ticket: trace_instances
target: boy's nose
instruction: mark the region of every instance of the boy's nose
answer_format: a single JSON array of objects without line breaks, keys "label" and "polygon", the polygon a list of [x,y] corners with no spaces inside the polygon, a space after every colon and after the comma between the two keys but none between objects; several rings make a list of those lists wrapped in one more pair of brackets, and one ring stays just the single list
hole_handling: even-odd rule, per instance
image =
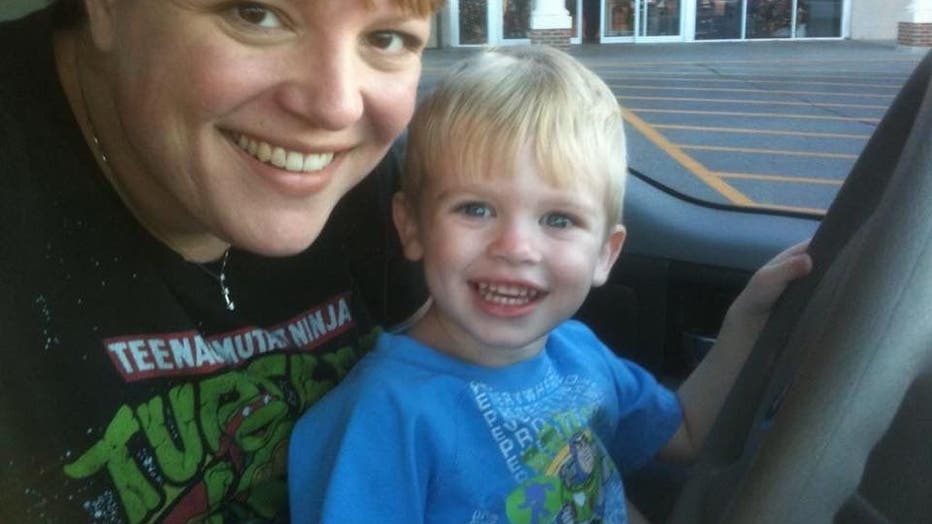
[{"label": "boy's nose", "polygon": [[494,240],[489,247],[490,254],[494,257],[512,264],[533,264],[541,262],[541,251],[532,225],[523,224],[516,221],[510,221],[501,225]]},{"label": "boy's nose", "polygon": [[362,117],[364,110],[364,103],[356,56],[351,49],[328,49],[310,53],[294,53],[295,57],[290,60],[291,80],[280,90],[279,103],[287,110],[318,128],[335,131],[347,128]]}]

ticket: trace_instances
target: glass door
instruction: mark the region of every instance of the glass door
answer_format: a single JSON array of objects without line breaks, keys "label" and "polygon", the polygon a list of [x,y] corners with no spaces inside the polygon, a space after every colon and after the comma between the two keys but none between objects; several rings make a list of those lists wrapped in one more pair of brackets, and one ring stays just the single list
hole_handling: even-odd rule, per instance
[{"label": "glass door", "polygon": [[601,12],[597,15],[601,15],[601,42],[628,42],[633,41],[638,19],[637,13],[641,0],[601,0]]},{"label": "glass door", "polygon": [[636,40],[665,41],[681,41],[681,0],[639,0],[638,13],[639,19],[637,36]]},{"label": "glass door", "polygon": [[683,2],[679,0],[602,0],[602,42],[634,42],[646,41],[669,42],[682,41],[682,18]]}]

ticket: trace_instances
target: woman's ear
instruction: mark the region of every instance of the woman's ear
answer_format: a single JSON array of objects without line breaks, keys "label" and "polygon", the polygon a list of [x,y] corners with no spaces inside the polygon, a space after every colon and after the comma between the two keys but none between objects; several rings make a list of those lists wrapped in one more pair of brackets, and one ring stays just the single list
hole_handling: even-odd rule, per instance
[{"label": "woman's ear", "polygon": [[603,244],[593,275],[593,287],[602,286],[607,280],[611,270],[621,251],[626,237],[626,228],[619,223],[613,227]]},{"label": "woman's ear", "polygon": [[394,195],[392,203],[392,210],[393,220],[401,241],[405,257],[412,261],[418,261],[423,257],[424,253],[423,246],[421,242],[419,228],[417,222],[417,213],[412,203],[403,192],[399,192]]},{"label": "woman's ear", "polygon": [[113,49],[115,38],[115,22],[114,17],[116,0],[84,0],[88,18],[88,27],[93,41],[96,47],[102,51],[109,51]]}]

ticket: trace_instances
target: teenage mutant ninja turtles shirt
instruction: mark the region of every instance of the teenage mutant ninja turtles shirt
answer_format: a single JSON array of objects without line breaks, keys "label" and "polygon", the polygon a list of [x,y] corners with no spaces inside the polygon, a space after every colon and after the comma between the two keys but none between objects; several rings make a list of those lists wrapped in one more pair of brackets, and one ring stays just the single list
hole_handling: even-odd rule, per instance
[{"label": "teenage mutant ninja turtles shirt", "polygon": [[[0,427],[0,522],[234,522],[267,521],[286,518],[285,463],[288,438],[296,417],[338,381],[372,344],[388,311],[402,319],[425,296],[419,284],[409,285],[411,272],[392,253],[392,229],[385,221],[393,163],[388,159],[339,205],[325,230],[311,248],[296,257],[268,259],[233,250],[225,266],[190,264],[145,233],[106,183],[83,140],[60,89],[53,65],[48,14],[43,12],[0,27],[0,197]],[[222,268],[236,309],[229,311],[216,278]]]}]

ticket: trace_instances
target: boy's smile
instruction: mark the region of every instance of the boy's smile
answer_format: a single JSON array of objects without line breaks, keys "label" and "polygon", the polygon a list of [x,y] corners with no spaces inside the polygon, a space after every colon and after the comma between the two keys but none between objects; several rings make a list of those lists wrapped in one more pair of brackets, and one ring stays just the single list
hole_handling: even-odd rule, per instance
[{"label": "boy's smile", "polygon": [[542,298],[547,293],[539,289],[521,284],[479,282],[472,284],[484,302],[484,306],[490,314],[497,314],[509,316],[522,314],[521,307],[529,305]]},{"label": "boy's smile", "polygon": [[503,175],[470,178],[453,170],[438,170],[432,174],[417,202],[396,201],[396,218],[408,258],[423,259],[425,273],[434,302],[427,314],[409,332],[414,338],[463,360],[486,366],[505,365],[531,357],[541,349],[551,329],[574,314],[593,285],[603,284],[625,237],[622,226],[607,227],[601,188],[582,184],[570,187],[554,187],[541,176],[530,147],[522,147],[514,165],[493,166]]}]

